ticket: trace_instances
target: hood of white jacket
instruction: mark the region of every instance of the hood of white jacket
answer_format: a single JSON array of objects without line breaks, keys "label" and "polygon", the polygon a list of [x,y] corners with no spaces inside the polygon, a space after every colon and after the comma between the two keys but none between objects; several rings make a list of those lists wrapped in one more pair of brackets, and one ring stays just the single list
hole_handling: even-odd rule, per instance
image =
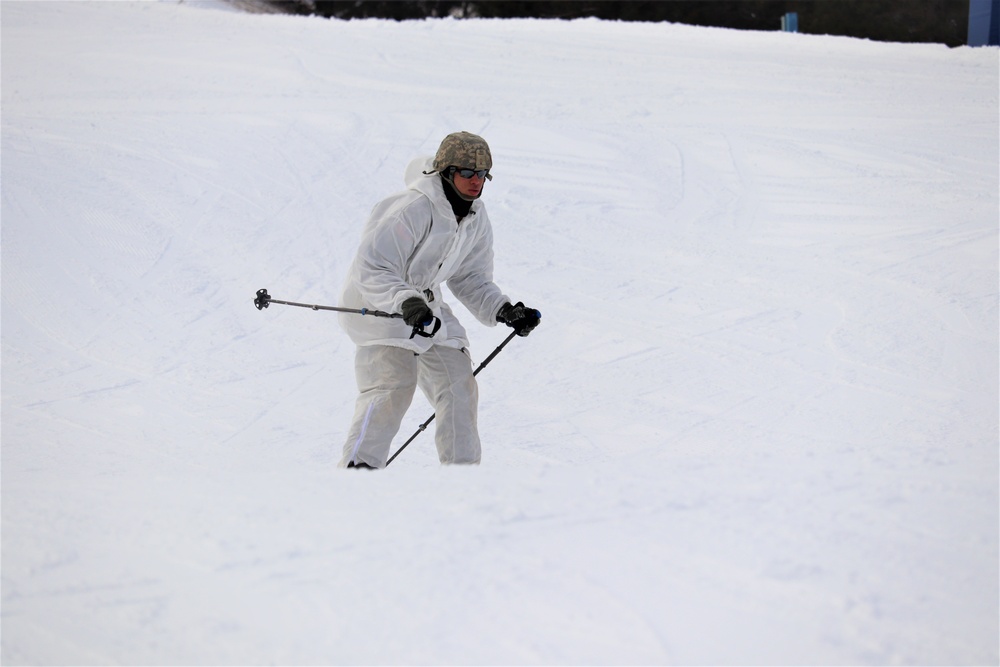
[{"label": "hood of white jacket", "polygon": [[[420,156],[413,159],[408,165],[404,173],[404,183],[408,189],[415,189],[424,192],[420,185],[421,180],[429,180],[438,177],[438,173],[433,171],[433,156]],[[423,173],[425,172],[434,172],[432,173]]]}]

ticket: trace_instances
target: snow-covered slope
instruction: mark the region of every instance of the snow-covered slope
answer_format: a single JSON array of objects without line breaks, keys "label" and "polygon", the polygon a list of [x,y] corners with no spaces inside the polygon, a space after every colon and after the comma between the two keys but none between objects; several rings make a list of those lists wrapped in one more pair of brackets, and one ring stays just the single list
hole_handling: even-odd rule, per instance
[{"label": "snow-covered slope", "polygon": [[[2,659],[5,664],[783,664],[998,663],[998,51],[648,24],[521,21],[333,22],[315,18],[249,15],[174,3],[2,2]],[[334,469],[353,404],[353,349],[331,314],[278,306],[258,313],[250,301],[261,286],[278,299],[334,304],[366,214],[379,198],[400,188],[406,162],[459,129],[481,133],[493,146],[495,179],[484,194],[496,231],[497,281],[509,294],[542,310],[544,324],[528,338],[514,340],[480,376],[484,463],[478,468],[441,468],[425,433],[386,472],[358,474]],[[506,336],[467,317],[478,363]],[[400,433],[401,443],[431,411],[419,397]]]}]

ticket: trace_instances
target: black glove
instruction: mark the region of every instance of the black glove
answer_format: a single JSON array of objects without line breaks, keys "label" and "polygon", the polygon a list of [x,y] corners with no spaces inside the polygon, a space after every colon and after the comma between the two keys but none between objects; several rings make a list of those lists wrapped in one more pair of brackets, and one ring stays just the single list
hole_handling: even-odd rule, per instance
[{"label": "black glove", "polygon": [[518,302],[516,305],[506,304],[499,310],[497,317],[497,321],[507,325],[514,329],[517,335],[522,336],[527,336],[540,322],[541,315],[539,311],[524,306],[523,302]]},{"label": "black glove", "polygon": [[407,299],[402,303],[401,308],[404,322],[411,327],[421,327],[433,323],[434,317],[433,312],[422,298],[418,297],[412,297]]}]

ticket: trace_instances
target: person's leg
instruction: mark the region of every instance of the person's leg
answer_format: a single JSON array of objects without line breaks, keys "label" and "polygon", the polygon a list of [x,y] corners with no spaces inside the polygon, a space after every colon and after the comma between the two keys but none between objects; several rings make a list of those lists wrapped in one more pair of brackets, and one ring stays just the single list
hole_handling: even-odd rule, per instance
[{"label": "person's leg", "polygon": [[478,404],[478,386],[472,370],[471,360],[464,351],[444,346],[435,345],[419,356],[419,385],[435,410],[435,439],[440,462],[444,464],[461,463],[479,463],[481,459],[481,445],[478,432],[477,418]]},{"label": "person's leg", "polygon": [[359,391],[354,418],[345,443],[340,467],[346,467],[351,463],[363,463],[376,468],[385,468],[391,443],[412,400],[417,381],[417,358],[411,350],[389,346],[362,346],[357,349],[355,361],[355,372]]}]

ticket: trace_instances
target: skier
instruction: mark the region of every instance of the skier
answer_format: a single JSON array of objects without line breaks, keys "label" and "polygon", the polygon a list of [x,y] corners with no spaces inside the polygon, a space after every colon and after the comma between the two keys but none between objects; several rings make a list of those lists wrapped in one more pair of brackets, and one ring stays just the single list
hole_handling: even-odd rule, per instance
[{"label": "skier", "polygon": [[346,307],[376,309],[403,315],[398,319],[340,316],[340,323],[356,345],[355,370],[359,396],[339,467],[351,468],[385,468],[391,443],[411,402],[416,386],[421,388],[436,412],[435,442],[441,464],[479,464],[482,455],[477,426],[478,390],[472,367],[466,332],[442,297],[442,282],[486,327],[501,322],[525,337],[540,323],[539,311],[512,302],[493,281],[493,233],[481,196],[486,180],[491,180],[492,156],[486,141],[473,133],[457,132],[444,137],[435,156],[415,158],[404,172],[407,189],[376,204],[364,229],[360,246],[350,269],[340,302]]}]

